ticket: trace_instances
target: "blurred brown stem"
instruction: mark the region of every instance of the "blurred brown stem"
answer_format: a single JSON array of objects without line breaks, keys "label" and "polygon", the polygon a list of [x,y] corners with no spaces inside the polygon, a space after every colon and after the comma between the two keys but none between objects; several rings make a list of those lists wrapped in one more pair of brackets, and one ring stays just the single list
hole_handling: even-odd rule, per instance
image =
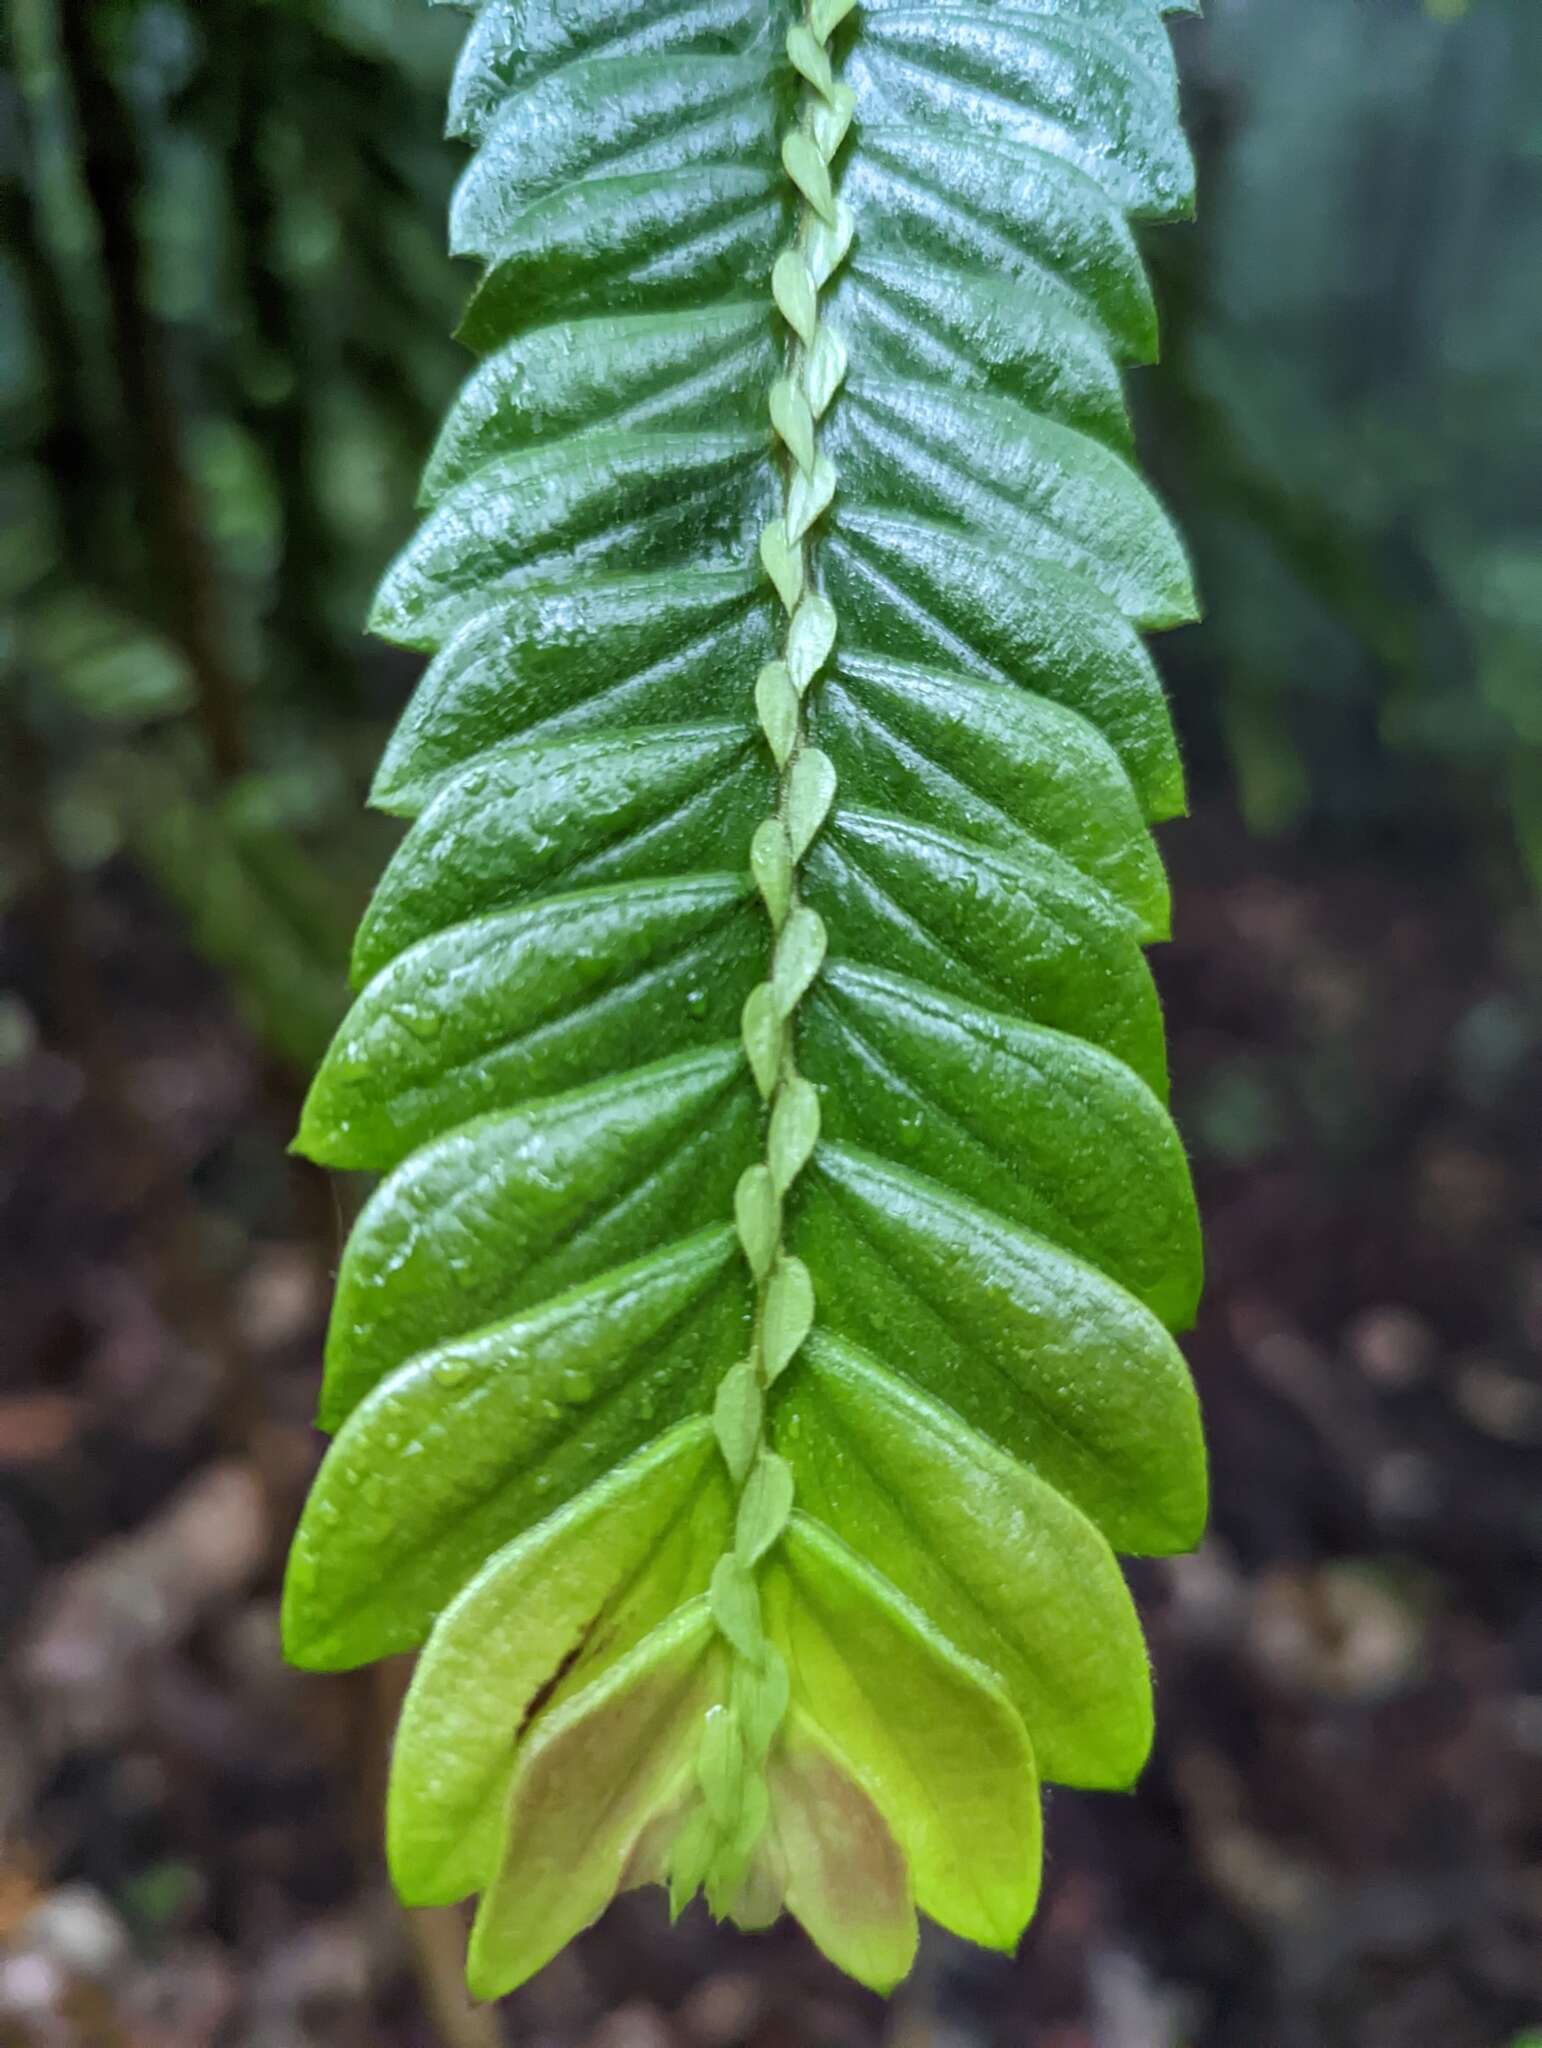
[{"label": "blurred brown stem", "polygon": [[404,1911],[421,1996],[429,2017],[446,2048],[501,2048],[502,2036],[493,2008],[471,2004],[464,1983],[467,1930],[461,1915],[453,1908],[425,1908]]},{"label": "blurred brown stem", "polygon": [[97,225],[130,452],[137,526],[144,538],[156,605],[167,629],[186,656],[193,678],[199,718],[214,772],[221,781],[237,775],[245,765],[246,753],[238,685],[226,655],[220,610],[219,573],[207,537],[197,491],[186,466],[164,333],[143,302],[141,254],[133,208],[143,180],[139,149],[129,116],[102,61],[89,0],[62,0],[59,40],[85,141],[83,177]]},{"label": "blurred brown stem", "polygon": [[[458,1907],[401,1909],[423,2006],[445,2048],[501,2048],[503,2034],[493,2007],[473,2004],[465,1987],[466,1923]],[[391,1738],[412,1670],[408,1660],[398,1659],[376,1666],[358,1681],[367,1739],[359,1746],[363,1757],[364,1826],[369,1840],[377,1840],[388,1772]]]}]

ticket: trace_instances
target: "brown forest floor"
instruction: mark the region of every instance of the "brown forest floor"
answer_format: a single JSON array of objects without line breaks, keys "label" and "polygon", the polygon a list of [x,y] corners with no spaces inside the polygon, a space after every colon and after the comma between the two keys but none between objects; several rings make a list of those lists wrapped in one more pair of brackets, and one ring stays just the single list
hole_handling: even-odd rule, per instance
[{"label": "brown forest floor", "polygon": [[[1160,1752],[1134,1798],[1054,1797],[1046,1904],[1018,1959],[995,1959],[931,1936],[913,1984],[888,2008],[845,1985],[789,1931],[746,1941],[693,1914],[671,1933],[655,1898],[630,1899],[501,2013],[502,2037],[538,2048],[1422,2048],[1508,2048],[1542,2020],[1542,1112],[1534,920],[1485,914],[1470,889],[1337,868],[1305,851],[1260,853],[1214,816],[1179,835],[1181,938],[1158,962],[1172,1022],[1179,1116],[1196,1151],[1212,1278],[1192,1353],[1208,1414],[1216,1490],[1212,1538],[1197,1558],[1137,1570],[1159,1678]],[[111,870],[62,923],[58,904],[26,906],[0,944],[0,1076],[3,1323],[0,1384],[0,2048],[400,2048],[433,2042],[372,1847],[383,1687],[287,1673],[276,1652],[275,1593],[284,1544],[318,1447],[307,1425],[340,1210],[322,1178],[284,1159],[293,1092],[268,1069],[167,916],[130,874]]]}]

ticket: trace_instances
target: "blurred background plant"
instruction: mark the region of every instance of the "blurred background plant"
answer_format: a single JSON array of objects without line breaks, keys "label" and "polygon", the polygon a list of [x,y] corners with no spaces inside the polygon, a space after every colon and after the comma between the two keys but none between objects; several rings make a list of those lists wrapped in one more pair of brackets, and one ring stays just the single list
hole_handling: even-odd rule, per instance
[{"label": "blurred background plant", "polygon": [[[1542,1543],[1533,1460],[1542,1440],[1542,1216],[1535,1184],[1542,795],[1542,10],[1535,0],[1218,0],[1176,28],[1204,199],[1199,224],[1149,238],[1166,329],[1164,367],[1134,380],[1145,456],[1190,538],[1210,615],[1163,644],[1200,818],[1167,840],[1180,875],[1180,941],[1158,964],[1173,1023],[1179,1103],[1212,1225],[1213,1288],[1194,1350],[1213,1423],[1217,1541],[1152,1595],[1168,1744],[1138,1803],[1057,1807],[1059,1874],[1022,1969],[982,1970],[939,1948],[887,2023],[785,1946],[756,1949],[622,1915],[519,2010],[531,2039],[617,2048],[891,2042],[1082,2048],[1499,2048],[1542,2017]],[[270,1627],[277,1568],[315,1448],[307,1423],[342,1191],[282,1160],[300,1084],[340,1011],[350,929],[392,836],[361,796],[414,664],[361,636],[371,586],[410,524],[418,466],[466,361],[448,337],[467,281],[442,252],[457,151],[440,133],[461,16],[411,0],[0,0],[0,1062],[9,1354],[0,1394],[0,1627],[19,1674],[0,1715],[0,2040],[335,2047],[428,2040],[417,2007],[387,1995],[401,1953],[350,1777],[378,1770],[378,1700],[283,1679]],[[456,1942],[418,1931],[429,2002]]]},{"label": "blurred background plant", "polygon": [[[443,251],[442,219],[455,164],[439,135],[455,18],[387,0],[8,0],[9,62],[0,79],[0,588],[8,736],[52,857],[79,874],[126,855],[165,890],[278,1051],[303,1069],[324,1043],[338,1006],[339,963],[380,846],[359,821],[358,790],[404,679],[359,633],[373,580],[410,520],[417,468],[461,366],[448,334],[459,284]],[[24,879],[13,847],[4,886],[13,893]]]},{"label": "blurred background plant", "polygon": [[1162,424],[1159,465],[1181,513],[1212,604],[1197,663],[1180,670],[1186,724],[1206,776],[1227,772],[1254,831],[1330,830],[1358,846],[1409,842],[1503,868],[1517,849],[1542,887],[1542,177],[1542,8],[1496,0],[1218,0],[1191,51],[1188,108],[1202,162],[1203,217],[1196,235],[1152,237],[1168,333],[1164,374],[1140,382]]},{"label": "blurred background plant", "polygon": [[[447,336],[464,282],[442,252],[442,220],[457,153],[437,139],[459,17],[396,0],[6,0],[11,50],[0,84],[0,605],[10,741],[31,759],[57,857],[79,872],[128,852],[167,889],[285,1052],[303,1065],[326,1030],[340,944],[380,850],[356,797],[409,671],[359,633],[372,582],[409,523],[417,466],[463,363]],[[1205,203],[1198,229],[1151,237],[1168,334],[1164,372],[1137,380],[1149,458],[1188,531],[1212,615],[1169,662],[1200,795],[1230,787],[1251,830],[1436,849],[1503,889],[1518,857],[1542,887],[1542,154],[1542,10],[1519,0],[1218,0],[1202,29],[1181,28]]]}]

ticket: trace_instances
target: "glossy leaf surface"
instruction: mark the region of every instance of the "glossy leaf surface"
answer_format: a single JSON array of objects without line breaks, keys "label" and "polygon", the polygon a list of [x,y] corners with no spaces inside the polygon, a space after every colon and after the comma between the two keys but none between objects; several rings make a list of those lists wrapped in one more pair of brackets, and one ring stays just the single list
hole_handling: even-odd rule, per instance
[{"label": "glossy leaf surface", "polygon": [[1182,771],[1143,631],[1193,616],[1183,550],[1132,463],[1119,371],[1154,354],[1155,316],[1129,223],[1190,204],[1172,61],[1158,0],[481,0],[468,26],[450,124],[475,147],[453,210],[453,242],[483,266],[462,333],[481,355],[427,466],[422,527],[384,580],[376,629],[433,657],[380,767],[375,800],[408,822],[355,944],[356,1000],[311,1090],[299,1142],[319,1162],[381,1174],[342,1260],[320,1415],[335,1436],[297,1536],[285,1598],[290,1654],[323,1669],[421,1648],[395,1754],[387,1836],[397,1886],[417,1904],[480,1894],[469,1979],[493,1997],[536,1971],[623,1886],[654,1881],[753,1927],[790,1910],[841,1967],[884,1989],[909,1967],[917,1910],[975,1941],[1010,1948],[1039,1890],[1039,1782],[1126,1787],[1150,1745],[1151,1693],[1137,1620],[1113,1555],[1188,1546],[1204,1520],[1205,1470],[1194,1395],[1171,1335],[1193,1316],[1201,1258],[1185,1159],[1166,1112],[1162,1025],[1142,946],[1168,932],[1167,890],[1148,827],[1182,809]]}]

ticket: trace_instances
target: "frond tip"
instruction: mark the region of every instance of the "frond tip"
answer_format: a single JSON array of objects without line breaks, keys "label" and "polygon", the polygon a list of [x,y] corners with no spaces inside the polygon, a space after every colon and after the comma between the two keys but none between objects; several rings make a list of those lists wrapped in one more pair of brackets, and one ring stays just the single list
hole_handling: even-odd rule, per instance
[{"label": "frond tip", "polygon": [[1194,1394],[1171,1335],[1193,1316],[1201,1251],[1185,1159],[1166,1113],[1162,1024],[1141,946],[1167,934],[1167,887],[1147,827],[1183,808],[1181,764],[1142,632],[1194,614],[1183,549],[1131,464],[1119,369],[1154,352],[1154,314],[1129,222],[1192,204],[1171,56],[1155,0],[479,0],[453,88],[452,127],[477,149],[454,206],[454,240],[485,266],[462,332],[483,354],[429,461],[421,529],[384,580],[375,627],[433,657],[381,766],[375,799],[409,826],[358,934],[355,1002],[310,1092],[299,1143],[324,1164],[381,1172],[340,1271],[320,1419],[335,1435],[296,1537],[284,1602],[290,1656],[327,1670],[421,1648],[395,1749],[387,1828],[392,1876],[410,1903],[480,1897],[468,1976],[486,1998],[523,1982],[628,1885],[655,1882],[752,1927],[790,1911],[841,1968],[884,1990],[909,1969],[919,1910],[972,1941],[1009,1949],[1035,1909],[1041,1782],[1126,1787],[1151,1742],[1151,1691],[1137,1618],[1113,1554],[1188,1546],[1204,1518],[1205,1464]]}]

